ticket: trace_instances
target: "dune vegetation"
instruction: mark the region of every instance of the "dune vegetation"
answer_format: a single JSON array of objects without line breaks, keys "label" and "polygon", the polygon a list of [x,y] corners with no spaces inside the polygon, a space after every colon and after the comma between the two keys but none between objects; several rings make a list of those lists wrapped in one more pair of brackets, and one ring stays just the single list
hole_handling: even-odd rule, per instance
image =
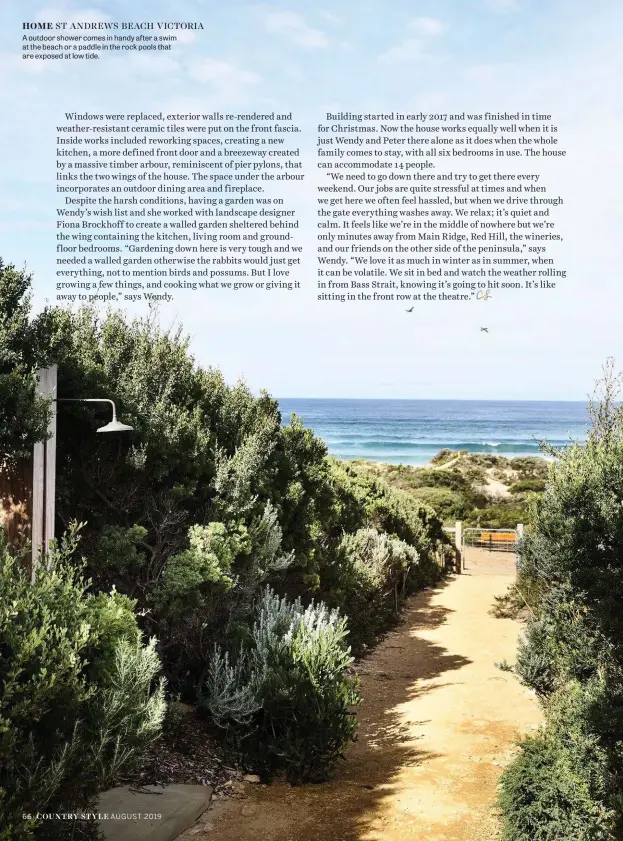
[{"label": "dune vegetation", "polygon": [[528,523],[532,497],[543,492],[548,474],[549,461],[539,456],[526,456],[511,458],[488,454],[479,454],[444,449],[437,454],[427,466],[392,465],[360,461],[355,463],[357,468],[381,479],[393,487],[407,493],[413,498],[432,507],[446,525],[454,525],[455,520],[462,520],[466,526],[496,528],[514,528],[519,523]]}]

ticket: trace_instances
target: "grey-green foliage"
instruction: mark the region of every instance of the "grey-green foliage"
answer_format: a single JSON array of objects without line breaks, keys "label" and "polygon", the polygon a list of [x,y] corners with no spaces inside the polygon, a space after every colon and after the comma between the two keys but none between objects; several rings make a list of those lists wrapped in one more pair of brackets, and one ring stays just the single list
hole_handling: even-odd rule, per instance
[{"label": "grey-green foliage", "polygon": [[572,751],[545,731],[522,741],[520,755],[503,773],[500,789],[500,805],[504,818],[503,841],[615,841],[613,812],[596,800],[591,781],[596,765],[588,765],[582,752]]},{"label": "grey-green foliage", "polygon": [[620,605],[623,588],[623,412],[616,399],[619,381],[608,364],[602,397],[591,404],[592,426],[586,443],[573,445],[558,454],[542,497],[535,503],[532,529],[520,546],[519,577],[524,591],[531,594],[533,612],[519,646],[516,672],[541,697],[547,721],[538,737],[525,741],[519,756],[504,773],[501,800],[507,841],[523,841],[533,837],[545,841],[613,841],[623,836],[623,619]]},{"label": "grey-green foliage", "polygon": [[138,630],[131,601],[117,593],[93,595],[72,560],[76,547],[75,531],[50,553],[48,567],[40,566],[33,584],[21,563],[0,546],[0,757],[0,840],[9,841],[26,838],[30,829],[45,839],[45,827],[22,819],[22,813],[69,811],[86,806],[99,789],[107,785],[122,768],[126,768],[158,733],[164,713],[163,683],[158,680],[160,665],[153,639],[145,646]]},{"label": "grey-green foliage", "polygon": [[256,606],[250,640],[239,651],[227,653],[217,647],[207,672],[201,704],[217,724],[227,729],[244,751],[250,765],[269,777],[283,771],[291,781],[323,779],[332,771],[348,743],[355,737],[356,725],[353,708],[360,702],[356,680],[348,674],[353,660],[346,642],[347,632],[346,621],[321,603],[312,603],[305,608],[299,600],[289,601],[266,588]]},{"label": "grey-green foliage", "polygon": [[353,574],[372,598],[380,602],[385,598],[393,599],[398,592],[404,596],[409,570],[418,563],[419,555],[415,549],[399,539],[391,537],[372,528],[364,528],[351,535],[345,535],[340,547]]},{"label": "grey-green foliage", "polygon": [[258,429],[249,434],[230,457],[222,447],[216,448],[215,457],[216,472],[214,482],[216,508],[224,518],[244,516],[251,510],[258,497],[254,494],[258,475],[262,474],[277,443],[277,434],[279,427],[279,418],[274,416],[265,420]]},{"label": "grey-green foliage", "polygon": [[189,532],[189,548],[170,557],[164,568],[161,580],[153,589],[151,599],[157,610],[166,616],[168,642],[176,644],[185,662],[195,664],[199,672],[209,660],[215,636],[219,638],[246,636],[252,606],[268,580],[285,572],[293,561],[293,553],[282,550],[282,532],[275,507],[268,501],[260,512],[253,515],[248,526],[243,521],[213,522],[205,526],[194,525]]},{"label": "grey-green foliage", "polygon": [[342,537],[333,571],[334,583],[333,594],[349,619],[349,627],[359,647],[371,645],[379,631],[395,619],[405,598],[410,592],[428,584],[434,583],[440,572],[434,563],[422,558],[414,547],[401,540],[368,527]]},{"label": "grey-green foliage", "polygon": [[546,704],[547,724],[540,732],[523,740],[519,755],[503,772],[500,789],[500,804],[504,818],[503,838],[508,841],[616,841],[620,838],[621,792],[621,748],[610,725],[615,723],[620,711],[611,680],[604,675],[585,682],[572,680],[552,693]]},{"label": "grey-green foliage", "polygon": [[414,496],[432,507],[444,523],[445,522],[458,519],[463,519],[471,510],[470,502],[466,500],[461,493],[446,487],[429,487],[424,486],[415,488],[412,492]]}]

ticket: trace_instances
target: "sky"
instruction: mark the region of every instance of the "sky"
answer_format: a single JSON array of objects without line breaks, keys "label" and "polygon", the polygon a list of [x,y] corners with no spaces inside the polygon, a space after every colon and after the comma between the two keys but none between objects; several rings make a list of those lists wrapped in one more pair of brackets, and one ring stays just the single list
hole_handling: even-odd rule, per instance
[{"label": "sky", "polygon": [[[55,135],[65,111],[222,110],[290,111],[302,129],[301,150],[307,178],[289,191],[288,200],[301,213],[304,254],[300,292],[275,295],[265,292],[180,297],[159,314],[164,324],[180,322],[191,337],[191,348],[199,363],[219,367],[230,382],[243,378],[254,391],[264,388],[278,397],[583,400],[591,390],[605,360],[611,356],[623,367],[621,252],[623,173],[619,158],[623,118],[619,81],[623,76],[623,4],[611,0],[355,0],[262,3],[210,0],[60,1],[4,0],[0,9],[0,257],[34,273],[35,307],[53,300],[55,280]],[[487,302],[421,304],[409,315],[399,303],[352,305],[317,301],[315,205],[319,178],[315,165],[316,126],[328,111],[362,111],[537,111],[551,115],[567,157],[522,165],[524,172],[539,172],[551,191],[565,199],[556,219],[564,240],[556,252],[557,266],[568,271],[555,290],[535,296],[499,294]],[[203,31],[185,32],[169,53],[112,55],[88,62],[28,62],[21,59],[23,20],[137,20],[202,21]],[[488,165],[478,162],[461,168],[484,172]]]}]

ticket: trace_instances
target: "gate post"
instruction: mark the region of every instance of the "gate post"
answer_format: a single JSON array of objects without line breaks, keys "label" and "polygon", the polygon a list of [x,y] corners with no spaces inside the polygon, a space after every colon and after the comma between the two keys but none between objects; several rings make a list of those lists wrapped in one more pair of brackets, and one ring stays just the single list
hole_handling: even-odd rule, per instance
[{"label": "gate post", "polygon": [[[522,523],[517,525],[516,529],[517,535],[517,539],[520,540],[524,537],[524,524]],[[516,550],[515,552],[515,562],[516,570],[518,567],[518,555]]]},{"label": "gate post", "polygon": [[456,567],[456,571],[459,575],[462,571],[463,566],[462,551],[462,521],[455,521],[455,545],[457,557]]}]

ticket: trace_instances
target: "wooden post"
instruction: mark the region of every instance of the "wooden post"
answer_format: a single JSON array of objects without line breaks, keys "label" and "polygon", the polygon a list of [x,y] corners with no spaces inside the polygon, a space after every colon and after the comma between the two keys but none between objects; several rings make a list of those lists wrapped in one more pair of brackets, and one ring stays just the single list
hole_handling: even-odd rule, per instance
[{"label": "wooden post", "polygon": [[462,521],[455,521],[455,544],[457,556],[456,572],[460,574],[463,568],[462,547]]},{"label": "wooden post", "polygon": [[[517,533],[517,539],[520,540],[524,537],[524,524],[522,523],[517,525],[516,531]],[[517,547],[515,545],[515,564],[517,570],[518,562]]]},{"label": "wooden post", "polygon": [[49,543],[54,537],[55,507],[56,457],[57,366],[55,365],[38,371],[38,394],[52,399],[47,441],[35,444],[33,459],[32,535],[32,558],[31,575],[33,581],[41,555],[46,555]]}]

